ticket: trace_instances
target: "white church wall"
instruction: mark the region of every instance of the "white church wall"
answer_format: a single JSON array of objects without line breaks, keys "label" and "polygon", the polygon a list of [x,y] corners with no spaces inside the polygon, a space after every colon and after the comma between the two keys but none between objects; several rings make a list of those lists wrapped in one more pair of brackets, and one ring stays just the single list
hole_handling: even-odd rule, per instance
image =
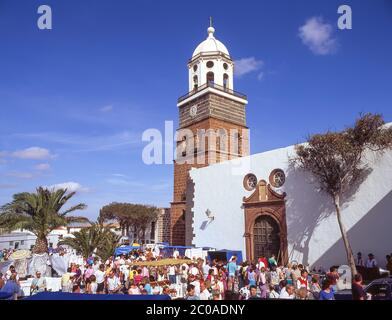
[{"label": "white church wall", "polygon": [[[243,194],[238,186],[242,186],[242,179],[241,175],[232,175],[231,166],[228,162],[218,165],[212,165],[201,170],[193,169],[189,172],[195,185],[194,193],[193,222],[193,231],[195,235],[192,243],[199,247],[212,247],[218,249],[223,249],[240,250],[245,252],[245,245],[243,235],[244,215],[241,207]],[[213,221],[207,218],[206,212],[209,209],[214,217]]]},{"label": "white church wall", "polygon": [[[190,173],[194,183],[193,211],[194,215],[193,231],[195,235],[193,241],[196,246],[210,246],[219,249],[225,248],[242,250],[245,256],[244,227],[244,211],[241,207],[243,197],[252,194],[243,188],[243,177],[249,173],[254,173],[259,180],[263,179],[268,182],[270,172],[277,168],[283,169],[287,175],[285,185],[276,191],[287,193],[286,202],[286,214],[288,233],[288,248],[290,261],[296,261],[313,266],[327,268],[331,265],[345,263],[345,254],[333,206],[329,197],[318,191],[309,174],[290,169],[288,160],[294,151],[293,146],[222,163],[199,169],[192,169]],[[368,153],[365,158],[372,170],[364,181],[349,199],[343,203],[342,216],[351,240],[354,253],[361,251],[364,255],[370,252],[374,253],[382,264],[386,254],[391,252],[392,235],[389,230],[392,223],[392,151],[376,158],[373,153]],[[216,218],[209,222],[205,228],[201,228],[208,220],[205,213],[208,208]]]}]

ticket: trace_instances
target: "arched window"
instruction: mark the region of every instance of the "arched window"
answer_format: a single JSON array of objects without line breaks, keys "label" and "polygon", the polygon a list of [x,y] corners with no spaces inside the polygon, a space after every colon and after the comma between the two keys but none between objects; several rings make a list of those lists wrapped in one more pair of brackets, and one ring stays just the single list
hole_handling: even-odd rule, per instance
[{"label": "arched window", "polygon": [[197,90],[198,86],[198,77],[196,74],[193,78],[194,90]]},{"label": "arched window", "polygon": [[214,82],[214,73],[212,72],[208,72],[207,75],[207,84],[213,84]]},{"label": "arched window", "polygon": [[186,152],[187,146],[186,136],[185,135],[182,139],[182,141],[180,143],[180,147],[182,156],[184,157],[186,156]]},{"label": "arched window", "polygon": [[223,76],[223,87],[226,89],[230,88],[229,87],[229,76],[225,73]]},{"label": "arched window", "polygon": [[217,135],[217,150],[220,152],[224,152],[224,153],[228,151],[228,138],[227,131],[223,128],[222,128],[218,130]]},{"label": "arched window", "polygon": [[238,133],[237,136],[238,150],[238,154],[241,155],[242,153],[242,137],[240,133]]}]

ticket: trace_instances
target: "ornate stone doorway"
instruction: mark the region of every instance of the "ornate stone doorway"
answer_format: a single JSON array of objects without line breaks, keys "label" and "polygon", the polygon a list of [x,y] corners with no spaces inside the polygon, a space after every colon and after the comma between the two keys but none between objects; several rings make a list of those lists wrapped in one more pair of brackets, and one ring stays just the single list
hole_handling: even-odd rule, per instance
[{"label": "ornate stone doorway", "polygon": [[253,194],[246,198],[244,196],[243,203],[245,218],[245,228],[246,254],[247,260],[252,261],[256,260],[261,256],[270,257],[273,253],[281,264],[287,264],[288,259],[287,236],[287,228],[285,210],[285,193],[280,194],[273,190],[272,187],[263,180],[257,183]]}]

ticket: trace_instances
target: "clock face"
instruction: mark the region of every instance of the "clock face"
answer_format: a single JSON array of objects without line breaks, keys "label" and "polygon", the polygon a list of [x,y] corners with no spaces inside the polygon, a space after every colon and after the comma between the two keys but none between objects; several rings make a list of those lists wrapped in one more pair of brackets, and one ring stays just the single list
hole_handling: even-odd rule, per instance
[{"label": "clock face", "polygon": [[198,106],[194,105],[190,108],[190,115],[191,117],[195,117],[197,114],[197,107]]}]

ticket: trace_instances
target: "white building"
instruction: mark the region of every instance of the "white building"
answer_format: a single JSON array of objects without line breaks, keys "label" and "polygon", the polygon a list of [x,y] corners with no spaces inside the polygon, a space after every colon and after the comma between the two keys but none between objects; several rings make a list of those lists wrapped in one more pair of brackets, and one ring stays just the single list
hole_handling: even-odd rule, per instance
[{"label": "white building", "polygon": [[[317,190],[317,186],[313,184],[310,175],[290,169],[288,158],[294,155],[294,147],[288,147],[233,160],[199,169],[192,169],[190,173],[194,186],[189,192],[193,193],[193,205],[188,216],[193,217],[188,234],[194,234],[191,243],[199,247],[208,246],[242,250],[244,257],[253,258],[260,254],[282,253],[287,250],[288,261],[296,261],[316,267],[328,267],[345,263],[345,253],[333,204],[330,198]],[[381,157],[369,152],[366,156],[372,171],[354,194],[343,204],[342,215],[354,253],[359,251],[365,254],[373,252],[381,263],[386,255],[390,253],[392,241],[391,227],[392,223],[392,152],[387,152]],[[279,188],[272,187],[276,173],[285,173],[285,183]],[[279,195],[287,194],[281,201],[270,195],[269,188]],[[285,213],[285,222],[280,222],[278,216]],[[246,199],[253,195],[257,197],[256,202],[252,204],[253,199]],[[257,184],[254,188],[254,179],[252,175],[256,176]],[[277,206],[272,202],[277,200]],[[260,195],[264,191],[265,196]],[[210,215],[208,219],[206,212]]]},{"label": "white building", "polygon": [[3,234],[0,234],[0,250],[7,249],[30,250],[34,245],[36,240],[36,236],[33,233],[25,231],[15,231],[15,232]]}]

